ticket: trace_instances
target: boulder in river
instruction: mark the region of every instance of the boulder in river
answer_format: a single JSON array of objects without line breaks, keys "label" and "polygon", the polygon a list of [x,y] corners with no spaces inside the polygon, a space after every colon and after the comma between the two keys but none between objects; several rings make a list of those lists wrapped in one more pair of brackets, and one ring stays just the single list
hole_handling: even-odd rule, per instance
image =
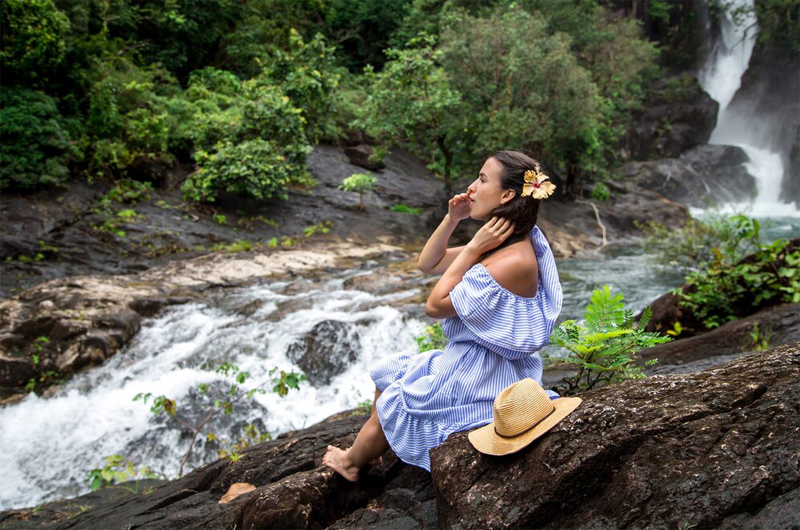
[{"label": "boulder in river", "polygon": [[630,162],[623,167],[625,178],[644,188],[654,191],[672,200],[688,206],[703,207],[705,201],[727,203],[748,201],[757,193],[755,179],[750,175],[742,164],[750,160],[741,148],[733,146],[715,145],[701,145],[684,152],[678,157],[645,162]]},{"label": "boulder in river", "polygon": [[[798,460],[800,442],[800,342],[735,360],[722,367],[690,374],[652,377],[585,392],[582,405],[543,437],[517,453],[500,458],[480,454],[469,444],[466,432],[455,433],[431,452],[432,474],[402,463],[389,451],[380,465],[363,471],[358,483],[349,483],[320,465],[327,445],[349,446],[367,416],[343,413],[311,427],[247,449],[237,461],[220,460],[201,467],[182,478],[136,494],[119,487],[35,508],[0,512],[0,522],[10,528],[114,528],[126,526],[155,529],[202,528],[348,528],[355,527],[412,528],[497,528],[501,527],[558,529],[637,528],[764,528],[795,528],[800,507]],[[251,483],[255,489],[223,504],[219,503],[232,484]]]},{"label": "boulder in river", "polygon": [[330,320],[324,320],[316,325],[298,341],[291,344],[288,349],[287,357],[298,365],[306,375],[313,386],[324,386],[330,384],[332,378],[345,371],[347,367],[358,359],[361,347],[360,336],[356,327],[352,323]]}]

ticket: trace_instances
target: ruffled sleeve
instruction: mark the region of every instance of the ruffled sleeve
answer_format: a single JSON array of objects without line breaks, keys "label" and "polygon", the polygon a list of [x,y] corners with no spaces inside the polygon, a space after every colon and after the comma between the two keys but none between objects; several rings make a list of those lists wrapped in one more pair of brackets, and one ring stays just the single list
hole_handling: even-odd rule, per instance
[{"label": "ruffled sleeve", "polygon": [[483,265],[477,264],[468,271],[450,293],[450,297],[458,316],[463,323],[475,336],[475,341],[509,359],[518,359],[528,356],[548,344],[549,338],[561,309],[563,296],[554,258],[547,241],[538,227],[534,227],[530,236],[538,261],[538,290],[533,298],[522,297],[511,292],[501,286]]}]

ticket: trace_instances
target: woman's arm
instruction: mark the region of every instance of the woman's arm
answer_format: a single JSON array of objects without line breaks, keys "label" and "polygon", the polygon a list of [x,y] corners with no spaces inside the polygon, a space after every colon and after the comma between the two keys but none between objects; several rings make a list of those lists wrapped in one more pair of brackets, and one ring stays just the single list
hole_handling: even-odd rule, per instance
[{"label": "woman's arm", "polygon": [[485,252],[497,246],[513,233],[514,225],[505,219],[494,217],[481,228],[472,239],[455,258],[437,283],[426,302],[425,311],[426,315],[433,318],[441,319],[457,315],[450,299],[450,293],[457,284],[462,280],[463,276],[470,268],[476,264],[480,256]]},{"label": "woman's arm", "polygon": [[430,274],[440,274],[446,270],[453,261],[461,252],[465,246],[461,246],[448,249],[447,243],[459,221],[453,221],[448,213],[435,231],[430,237],[422,250],[418,259],[418,267],[423,273]]},{"label": "woman's arm", "polygon": [[455,195],[448,203],[448,213],[426,243],[418,259],[418,266],[421,271],[427,274],[442,274],[463,250],[464,246],[448,249],[447,244],[451,235],[460,221],[469,216],[471,202],[467,193]]}]

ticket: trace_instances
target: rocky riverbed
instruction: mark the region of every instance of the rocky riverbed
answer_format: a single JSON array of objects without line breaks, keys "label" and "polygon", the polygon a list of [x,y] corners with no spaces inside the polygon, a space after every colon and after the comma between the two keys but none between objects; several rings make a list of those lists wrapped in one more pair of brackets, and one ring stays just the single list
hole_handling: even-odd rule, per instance
[{"label": "rocky riverbed", "polygon": [[[473,450],[465,433],[455,433],[432,452],[432,473],[404,464],[389,452],[381,465],[365,470],[359,482],[350,484],[320,465],[327,444],[349,446],[366,416],[347,411],[309,428],[293,432],[247,450],[237,462],[221,460],[199,468],[178,481],[138,483],[135,488],[109,488],[71,500],[52,503],[32,509],[5,511],[0,516],[5,528],[93,528],[100,527],[195,528],[350,528],[354,527],[431,528],[527,527],[562,529],[615,528],[797,528],[800,478],[797,457],[800,447],[800,343],[750,355],[698,373],[660,376],[586,392],[581,406],[547,434],[519,453],[504,457],[488,457]],[[220,502],[232,484],[248,483],[250,491],[225,504]]]}]

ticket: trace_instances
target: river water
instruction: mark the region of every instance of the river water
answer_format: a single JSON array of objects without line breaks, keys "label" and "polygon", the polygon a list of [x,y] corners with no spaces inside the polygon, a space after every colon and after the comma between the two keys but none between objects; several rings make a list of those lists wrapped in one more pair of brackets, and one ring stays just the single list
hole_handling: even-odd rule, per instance
[{"label": "river water", "polygon": [[[366,368],[388,352],[418,350],[414,339],[431,321],[424,316],[420,302],[408,302],[426,292],[422,280],[398,292],[378,295],[345,287],[348,279],[360,275],[381,273],[391,259],[365,261],[360,269],[336,272],[320,279],[264,283],[256,286],[212,292],[204,302],[172,307],[156,318],[147,319],[131,344],[101,366],[75,377],[46,399],[32,394],[20,402],[0,409],[0,473],[5,479],[0,495],[0,509],[37,505],[45,501],[82,494],[88,491],[87,471],[104,465],[103,457],[119,453],[138,466],[147,465],[172,477],[177,476],[179,463],[189,444],[189,435],[172,420],[154,416],[143,403],[132,398],[139,393],[168,396],[186,409],[199,384],[224,378],[209,370],[225,360],[252,374],[244,386],[264,384],[270,389],[270,370],[301,371],[289,354],[320,322],[335,322],[330,340],[330,358],[345,359],[340,373],[333,374],[328,385],[321,381],[306,381],[282,398],[270,391],[237,405],[232,415],[215,418],[207,429],[222,434],[235,432],[250,422],[273,434],[308,426],[373,396],[374,388]],[[637,247],[609,247],[595,259],[569,260],[558,263],[565,295],[561,320],[580,317],[593,289],[605,284],[625,294],[627,306],[637,311],[682,280],[679,274],[650,266]],[[201,439],[187,470],[216,458],[216,445]]]}]

